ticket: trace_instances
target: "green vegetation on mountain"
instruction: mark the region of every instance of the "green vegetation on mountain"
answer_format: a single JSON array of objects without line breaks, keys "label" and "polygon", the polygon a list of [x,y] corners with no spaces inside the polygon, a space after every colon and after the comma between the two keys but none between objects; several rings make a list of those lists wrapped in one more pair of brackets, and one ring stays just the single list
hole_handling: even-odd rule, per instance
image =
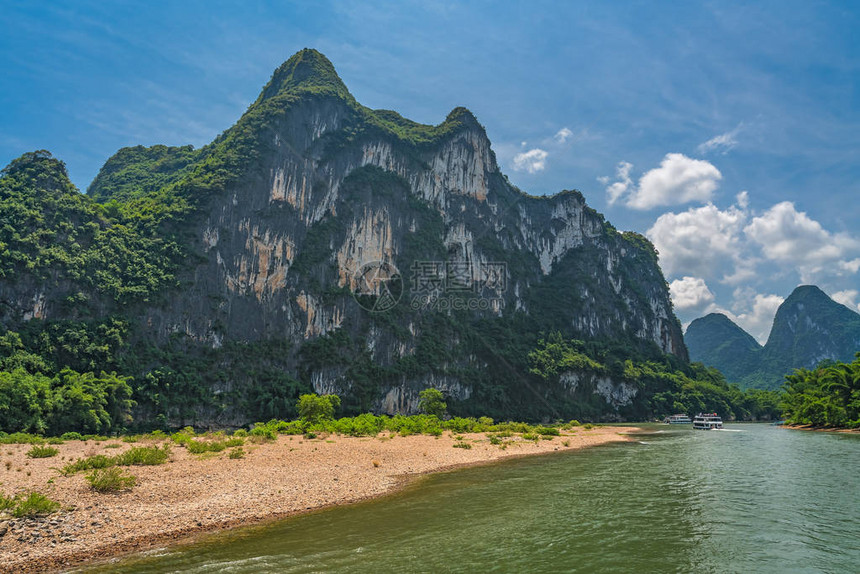
[{"label": "green vegetation on mountain", "polygon": [[723,315],[712,314],[692,322],[685,335],[691,359],[717,368],[725,374],[727,379],[745,388],[779,389],[786,376],[798,368],[811,369],[825,360],[850,361],[860,347],[860,314],[834,301],[816,286],[800,286],[782,303],[777,311],[767,343],[762,347],[749,335]]},{"label": "green vegetation on mountain", "polygon": [[853,362],[849,363],[833,362],[823,363],[814,369],[799,369],[786,377],[785,390],[782,406],[787,423],[810,425],[818,427],[860,428],[860,353],[857,353]]},{"label": "green vegetation on mountain", "polygon": [[79,193],[69,180],[64,164],[43,150],[24,154],[0,172],[0,278],[11,280],[21,276],[52,286],[60,286],[67,294],[69,308],[77,310],[90,304],[92,294],[119,303],[146,300],[165,287],[175,284],[175,270],[181,251],[175,243],[154,234],[152,229],[124,217],[114,209],[97,204]]},{"label": "green vegetation on mountain", "polygon": [[712,313],[694,321],[689,325],[685,334],[685,341],[692,360],[716,367],[726,376],[727,380],[739,382],[756,369],[758,357],[761,347],[756,340],[724,315],[719,313]]},{"label": "green vegetation on mountain", "polygon": [[154,192],[176,181],[187,173],[187,168],[200,157],[200,152],[191,146],[173,147],[156,145],[151,147],[138,146],[124,148],[120,150],[106,162],[88,188],[87,195],[100,203],[107,203],[111,200],[120,201]]},{"label": "green vegetation on mountain", "polygon": [[726,419],[749,420],[767,420],[779,418],[779,392],[754,389],[743,391],[736,385],[728,385],[719,370],[698,363],[686,364],[675,361],[646,359],[627,352],[617,354],[611,350],[602,350],[589,357],[589,345],[583,341],[564,339],[559,333],[555,333],[540,341],[538,347],[529,355],[533,372],[545,379],[561,383],[559,375],[567,371],[580,374],[590,374],[596,377],[611,375],[614,382],[625,383],[643,396],[638,400],[618,410],[631,420],[644,420],[650,417],[662,417],[677,413],[685,413],[691,416],[699,412],[716,412]]}]

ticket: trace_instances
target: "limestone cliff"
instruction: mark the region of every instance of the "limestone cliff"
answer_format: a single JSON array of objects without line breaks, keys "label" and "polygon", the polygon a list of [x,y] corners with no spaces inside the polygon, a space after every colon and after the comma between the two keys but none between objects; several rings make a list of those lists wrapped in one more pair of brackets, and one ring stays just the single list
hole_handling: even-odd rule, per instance
[{"label": "limestone cliff", "polygon": [[[438,126],[417,125],[393,112],[367,109],[356,102],[322,54],[305,49],[281,66],[239,122],[206,148],[128,148],[110,159],[87,193],[103,204],[172,206],[158,224],[180,244],[184,254],[175,272],[177,288],[162,288],[155,297],[107,307],[134,319],[132,342],[151,341],[162,347],[183,340],[184,349],[219,349],[228,344],[284,341],[290,349],[265,361],[319,392],[337,392],[348,397],[347,405],[387,412],[413,412],[421,388],[439,387],[468,411],[482,408],[500,415],[548,413],[536,397],[547,394],[528,378],[525,354],[541,332],[559,331],[567,335],[687,359],[687,353],[653,246],[637,234],[618,232],[574,190],[547,197],[531,197],[512,186],[500,170],[485,131],[469,111],[458,107]],[[7,321],[13,324],[33,316],[54,321],[68,316],[63,294],[32,285],[8,297]],[[633,398],[608,380],[594,382],[610,409]],[[248,383],[239,376],[228,380],[213,372],[212,392],[227,392]],[[153,359],[136,363],[150,374],[160,365]],[[236,405],[221,405],[221,412],[233,412]]]}]

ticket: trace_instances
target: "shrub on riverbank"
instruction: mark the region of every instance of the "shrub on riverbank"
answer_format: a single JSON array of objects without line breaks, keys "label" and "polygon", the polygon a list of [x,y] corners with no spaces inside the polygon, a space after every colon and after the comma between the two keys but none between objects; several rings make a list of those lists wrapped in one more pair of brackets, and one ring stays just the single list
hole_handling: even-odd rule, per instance
[{"label": "shrub on riverbank", "polygon": [[59,449],[49,446],[34,445],[26,454],[29,458],[47,458],[55,456],[59,453]]},{"label": "shrub on riverbank", "polygon": [[[192,427],[186,427],[169,435],[160,430],[144,435],[122,436],[122,441],[134,443],[143,440],[169,440],[174,444],[185,447],[192,453],[218,452],[243,445],[245,441],[256,442],[274,440],[280,435],[302,435],[313,439],[323,434],[338,434],[350,436],[376,436],[385,431],[403,436],[416,435],[440,436],[446,431],[454,433],[494,433],[500,438],[508,438],[517,435],[559,436],[561,430],[568,430],[580,425],[578,421],[548,425],[533,425],[521,422],[496,422],[490,417],[454,417],[444,420],[433,414],[403,415],[377,415],[366,413],[351,417],[333,418],[336,395],[328,395],[323,404],[306,395],[304,409],[305,417],[290,421],[276,419],[255,423],[250,430],[239,429],[230,436],[223,431],[197,434]],[[120,465],[141,464],[159,464],[167,460],[168,454],[155,454],[159,447],[136,447],[114,458],[96,455],[65,466],[63,472],[68,473]],[[56,440],[24,433],[0,434],[0,442],[41,445]],[[108,440],[108,437],[71,432],[63,435],[68,440]],[[133,462],[134,457],[144,457],[155,456],[155,462]]]},{"label": "shrub on riverbank", "polygon": [[107,468],[93,470],[90,474],[86,475],[86,479],[94,490],[101,493],[118,491],[132,488],[136,483],[136,477],[126,473],[121,469],[117,467],[111,467]]},{"label": "shrub on riverbank", "polygon": [[785,414],[786,422],[793,424],[805,424],[819,427],[848,428],[860,428],[860,352],[852,363],[826,363],[813,370],[799,369],[786,377],[785,392],[781,406]]},{"label": "shrub on riverbank", "polygon": [[171,453],[169,445],[163,445],[163,447],[134,447],[124,453],[119,454],[113,457],[99,454],[80,459],[64,466],[60,471],[63,475],[70,475],[86,470],[103,469],[116,466],[149,465],[159,465],[167,462]]},{"label": "shrub on riverbank", "polygon": [[57,502],[40,493],[34,491],[25,495],[23,494],[10,498],[4,496],[0,493],[0,511],[8,511],[16,518],[40,516],[51,514],[60,509],[61,505]]}]

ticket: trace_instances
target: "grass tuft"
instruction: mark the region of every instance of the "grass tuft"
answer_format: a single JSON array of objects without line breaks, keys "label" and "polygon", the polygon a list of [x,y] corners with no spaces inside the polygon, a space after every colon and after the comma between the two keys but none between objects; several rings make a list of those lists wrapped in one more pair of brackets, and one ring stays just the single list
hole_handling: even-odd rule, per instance
[{"label": "grass tuft", "polygon": [[49,458],[55,456],[60,452],[56,447],[35,445],[25,454],[30,458]]},{"label": "grass tuft", "polygon": [[94,490],[101,493],[118,491],[132,488],[136,483],[136,477],[116,467],[100,469],[93,470],[90,474],[86,475],[86,479]]},{"label": "grass tuft", "polygon": [[230,451],[228,455],[228,459],[241,459],[245,457],[246,453],[242,447],[237,447]]},{"label": "grass tuft", "polygon": [[17,497],[12,514],[15,518],[40,516],[56,512],[61,507],[60,503],[56,502],[37,492],[31,492],[25,497]]}]

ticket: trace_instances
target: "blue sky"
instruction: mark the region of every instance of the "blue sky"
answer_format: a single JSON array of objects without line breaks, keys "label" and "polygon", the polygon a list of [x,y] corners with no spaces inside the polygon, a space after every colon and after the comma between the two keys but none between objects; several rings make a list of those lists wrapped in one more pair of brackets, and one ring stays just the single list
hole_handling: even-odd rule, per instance
[{"label": "blue sky", "polygon": [[682,322],[716,309],[726,312],[761,340],[767,335],[776,306],[799,283],[816,283],[840,301],[860,311],[860,8],[852,2],[464,2],[157,2],[0,2],[4,32],[0,37],[0,162],[4,165],[26,151],[45,148],[67,163],[73,181],[84,191],[105,160],[123,145],[204,145],[238,119],[279,64],[304,46],[325,52],[357,99],[370,107],[394,109],[419,122],[438,123],[458,104],[470,108],[485,126],[504,172],[524,190],[538,195],[575,187],[617,227],[646,233],[657,246]]}]

